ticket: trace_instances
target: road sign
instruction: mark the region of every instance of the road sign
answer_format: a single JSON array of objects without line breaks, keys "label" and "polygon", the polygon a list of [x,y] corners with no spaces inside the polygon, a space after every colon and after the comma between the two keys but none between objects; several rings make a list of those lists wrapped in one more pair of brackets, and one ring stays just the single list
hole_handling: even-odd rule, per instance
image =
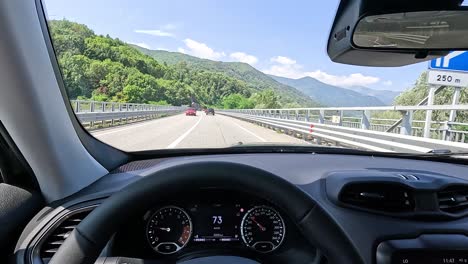
[{"label": "road sign", "polygon": [[429,69],[440,70],[457,71],[468,72],[468,52],[466,51],[456,51],[449,53],[447,56],[433,60],[430,61],[429,65]]},{"label": "road sign", "polygon": [[429,84],[440,85],[448,86],[461,87],[467,87],[468,85],[468,73],[466,72],[441,71],[431,70],[430,70],[428,74],[428,82]]},{"label": "road sign", "polygon": [[430,61],[429,65],[428,84],[461,87],[468,87],[468,52],[464,51],[455,51],[448,54],[447,56]]}]

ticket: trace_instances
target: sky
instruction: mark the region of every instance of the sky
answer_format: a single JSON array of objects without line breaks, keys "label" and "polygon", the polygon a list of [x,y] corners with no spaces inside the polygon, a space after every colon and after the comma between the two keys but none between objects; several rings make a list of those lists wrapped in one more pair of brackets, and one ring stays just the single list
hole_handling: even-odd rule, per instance
[{"label": "sky", "polygon": [[266,73],[290,78],[313,77],[323,82],[341,87],[364,86],[376,89],[401,91],[412,87],[421,72],[428,68],[426,62],[408,66],[391,68],[371,67],[363,67],[334,63],[327,57],[326,46],[329,32],[339,0],[314,1],[306,0],[281,1],[277,0],[200,0],[194,1],[186,0],[44,0],[48,19],[66,19],[86,25],[96,33],[106,35],[147,48],[181,52],[203,58],[221,61],[238,61],[245,62]]}]

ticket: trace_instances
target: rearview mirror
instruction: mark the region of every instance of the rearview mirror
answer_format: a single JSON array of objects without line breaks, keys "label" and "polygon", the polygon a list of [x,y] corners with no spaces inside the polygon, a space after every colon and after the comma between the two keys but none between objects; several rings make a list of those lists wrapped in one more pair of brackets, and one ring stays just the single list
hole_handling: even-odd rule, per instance
[{"label": "rearview mirror", "polygon": [[468,49],[468,13],[462,9],[457,11],[429,11],[398,13],[367,16],[362,18],[358,23],[354,31],[352,39],[355,46],[362,48],[389,49],[417,49],[421,50],[436,49],[447,49],[451,50],[462,49]]},{"label": "rearview mirror", "polygon": [[446,55],[453,50],[463,50],[468,49],[468,7],[461,5],[464,0],[341,0],[328,39],[327,52],[331,60],[335,62],[354,65],[381,67],[391,67],[407,65],[435,59]]}]

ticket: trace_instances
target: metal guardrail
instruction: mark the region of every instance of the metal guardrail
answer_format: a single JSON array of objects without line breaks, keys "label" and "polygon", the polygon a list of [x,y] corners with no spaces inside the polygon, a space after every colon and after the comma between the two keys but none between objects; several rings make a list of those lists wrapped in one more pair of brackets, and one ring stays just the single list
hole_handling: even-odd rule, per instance
[{"label": "metal guardrail", "polygon": [[[455,152],[468,151],[468,144],[431,138],[417,137],[417,134],[422,135],[423,127],[413,127],[413,122],[425,125],[442,124],[447,124],[447,122],[436,122],[432,121],[428,124],[423,121],[412,121],[413,111],[420,110],[468,110],[468,105],[433,105],[429,106],[401,106],[379,107],[366,107],[362,108],[352,107],[320,108],[274,109],[218,110],[219,113],[257,123],[270,127],[302,134],[304,138],[311,137],[319,144],[323,141],[336,144],[377,151],[416,152],[427,152],[434,149],[448,149]],[[399,134],[386,132],[382,129],[376,131],[376,124],[372,124],[371,111],[387,111],[394,110],[402,112],[402,121],[398,129]],[[338,122],[332,123],[325,114],[329,111],[334,111],[340,117]],[[360,112],[362,116],[344,117],[344,111],[351,111],[355,114]],[[444,130],[444,134],[457,132],[453,130]],[[441,132],[440,129],[431,129],[435,133]],[[445,135],[444,139],[454,139]],[[457,131],[463,133],[463,139],[466,131]],[[313,115],[314,110],[318,115]]]},{"label": "metal guardrail", "polygon": [[146,104],[123,103],[113,102],[85,101],[87,100],[70,100],[75,113],[81,123],[89,123],[91,127],[96,122],[103,122],[110,121],[113,125],[115,121],[123,122],[122,121],[127,122],[134,119],[151,118],[162,115],[176,114],[184,111],[187,107],[167,106],[161,106]]}]

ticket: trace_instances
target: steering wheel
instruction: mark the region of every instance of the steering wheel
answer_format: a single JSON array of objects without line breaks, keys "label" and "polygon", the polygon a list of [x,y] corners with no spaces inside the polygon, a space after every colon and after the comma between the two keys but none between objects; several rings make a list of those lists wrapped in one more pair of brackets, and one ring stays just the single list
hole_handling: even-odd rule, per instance
[{"label": "steering wheel", "polygon": [[257,168],[240,164],[225,162],[194,162],[171,167],[158,171],[131,184],[111,196],[89,214],[73,231],[58,250],[49,263],[54,264],[87,264],[94,263],[112,235],[122,227],[130,217],[142,214],[153,207],[158,198],[180,191],[189,187],[193,189],[213,187],[245,192],[259,195],[280,207],[292,220],[298,227],[306,239],[321,250],[328,260],[328,263],[336,264],[349,263],[364,263],[346,236],[325,211],[318,206],[309,196],[293,184],[278,176]]}]

